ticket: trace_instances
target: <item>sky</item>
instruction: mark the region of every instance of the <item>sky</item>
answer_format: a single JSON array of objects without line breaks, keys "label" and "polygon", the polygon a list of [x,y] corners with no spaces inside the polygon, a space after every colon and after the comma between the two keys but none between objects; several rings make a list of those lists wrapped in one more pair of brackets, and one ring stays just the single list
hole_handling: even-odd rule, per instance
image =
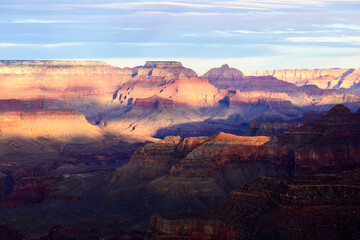
[{"label": "sky", "polygon": [[300,68],[360,68],[360,0],[273,0],[248,0],[238,1],[196,0],[156,1],[101,0],[0,0],[0,59],[99,59],[121,67],[143,65],[146,60],[177,60],[199,72],[204,72],[212,67],[218,67],[225,63],[242,70]]}]

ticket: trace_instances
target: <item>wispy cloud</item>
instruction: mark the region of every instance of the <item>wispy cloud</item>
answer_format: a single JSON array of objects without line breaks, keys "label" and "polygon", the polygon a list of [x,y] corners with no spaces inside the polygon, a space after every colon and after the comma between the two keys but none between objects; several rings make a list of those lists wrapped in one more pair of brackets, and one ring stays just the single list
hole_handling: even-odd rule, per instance
[{"label": "wispy cloud", "polygon": [[[200,33],[202,34],[190,33],[182,34],[182,36],[187,37],[207,37],[205,36],[221,37],[226,38],[241,37],[245,35],[261,35],[259,34],[265,35],[263,34],[270,35],[275,35],[273,34],[279,35],[300,34],[322,33],[328,33],[332,31],[328,30],[297,30],[291,29],[277,30],[273,30],[269,29],[256,31],[252,30],[241,29],[239,30],[228,30],[224,31],[222,30],[212,31],[208,33]],[[290,38],[288,39],[287,37],[287,41],[288,41],[292,40]]]},{"label": "wispy cloud", "polygon": [[246,1],[242,2],[236,1],[207,1],[206,3],[202,1],[194,1],[190,2],[178,1],[160,1],[138,2],[111,3],[103,4],[90,4],[78,5],[74,4],[64,5],[70,7],[79,7],[98,8],[113,9],[134,10],[145,9],[152,10],[150,9],[169,8],[179,8],[202,9],[220,9],[243,10],[270,10],[275,9],[294,8],[298,8],[298,6],[292,2],[271,2],[261,1]]},{"label": "wispy cloud", "polygon": [[344,24],[330,24],[326,25],[323,25],[328,28],[343,29],[353,30],[360,31],[360,25]]},{"label": "wispy cloud", "polygon": [[43,44],[39,44],[21,43],[0,43],[0,48],[20,47],[28,47],[45,48],[54,48],[58,47],[75,46],[80,46],[85,44],[83,43],[59,43]]},{"label": "wispy cloud", "polygon": [[22,19],[18,20],[15,20],[10,23],[17,23],[21,24],[26,23],[24,24],[39,23],[45,24],[58,23],[72,23],[75,21],[58,20],[50,20],[34,19]]},{"label": "wispy cloud", "polygon": [[319,56],[317,57],[324,56],[360,56],[360,47],[328,46],[318,46],[312,45],[306,46],[292,45],[270,44],[249,44],[248,47],[250,47],[272,51],[274,55],[278,55],[301,56]]},{"label": "wispy cloud", "polygon": [[162,46],[196,46],[199,44],[191,43],[173,42],[119,42],[121,43],[116,43],[117,45],[124,46],[130,46],[145,47]]},{"label": "wispy cloud", "polygon": [[73,7],[104,8],[105,9],[141,10],[142,9],[153,10],[161,8],[179,8],[202,9],[220,9],[243,10],[264,10],[289,9],[299,9],[304,7],[323,6],[335,4],[360,4],[360,0],[308,0],[299,1],[289,0],[252,0],[238,1],[234,0],[226,1],[213,0],[205,1],[199,0],[191,1],[184,0],[180,1],[138,1],[117,3],[95,4],[68,4],[62,6]]},{"label": "wispy cloud", "polygon": [[354,43],[359,44],[360,42],[360,37],[358,36],[346,36],[342,37],[291,37],[285,38],[285,41],[289,42],[293,42],[300,43],[298,42],[317,43]]},{"label": "wispy cloud", "polygon": [[356,4],[360,4],[360,0],[305,0],[301,1],[287,0],[246,0],[242,1],[232,0],[225,1],[215,0],[206,0],[208,1],[200,0],[173,0],[164,1],[159,0],[155,1],[137,1],[119,2],[92,4],[78,4],[75,0],[73,4],[63,4],[47,2],[41,2],[38,4],[0,4],[0,8],[17,9],[30,9],[44,10],[57,8],[60,9],[85,8],[121,9],[126,10],[154,10],[162,8],[178,8],[201,9],[220,9],[243,10],[266,10],[264,11],[280,9],[299,9],[305,7],[323,7],[329,5]]},{"label": "wispy cloud", "polygon": [[161,11],[136,11],[130,14],[127,14],[127,16],[132,17],[143,17],[162,16],[177,16],[181,17],[192,16],[209,16],[220,15],[223,13],[213,12],[179,12]]},{"label": "wispy cloud", "polygon": [[120,28],[112,28],[115,29],[126,31],[140,31],[143,29],[141,28],[137,28],[127,27],[124,27]]}]

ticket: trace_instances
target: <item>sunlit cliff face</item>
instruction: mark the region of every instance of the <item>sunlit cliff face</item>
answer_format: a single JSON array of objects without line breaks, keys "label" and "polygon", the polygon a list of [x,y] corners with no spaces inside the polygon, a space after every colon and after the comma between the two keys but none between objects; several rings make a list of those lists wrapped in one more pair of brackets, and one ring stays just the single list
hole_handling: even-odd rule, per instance
[{"label": "sunlit cliff face", "polygon": [[84,116],[72,110],[33,110],[31,111],[14,111],[0,112],[0,121],[1,137],[6,138],[16,137],[35,138],[44,137],[67,141],[76,138],[93,139],[93,140],[101,138],[101,132],[99,128],[87,122]]},{"label": "sunlit cliff face", "polygon": [[46,98],[53,99],[75,99],[94,98],[104,103],[105,102],[111,100],[112,95],[121,83],[131,78],[133,71],[129,69],[122,69],[111,66],[103,62],[93,61],[2,61],[0,64],[0,76],[2,89],[0,91],[0,95],[2,99],[10,99],[14,98],[21,99]]},{"label": "sunlit cliff face", "polygon": [[[35,102],[40,100],[44,102],[40,109],[73,109],[81,113],[93,124],[100,124],[102,129],[126,134],[154,136],[160,128],[192,122],[202,122],[208,119],[237,119],[244,122],[260,118],[283,119],[290,119],[302,115],[295,107],[301,107],[322,106],[340,103],[354,103],[359,101],[358,97],[351,93],[346,93],[332,89],[323,90],[315,86],[296,86],[316,81],[322,88],[324,81],[332,81],[334,86],[340,86],[336,81],[353,86],[357,80],[357,71],[341,69],[307,70],[283,70],[254,72],[254,76],[245,76],[240,70],[224,65],[219,68],[212,68],[200,78],[192,69],[184,67],[180,62],[156,61],[147,61],[144,66],[132,68],[118,68],[99,61],[0,61],[0,98],[5,99],[20,99]],[[268,74],[273,76],[262,76]]]}]

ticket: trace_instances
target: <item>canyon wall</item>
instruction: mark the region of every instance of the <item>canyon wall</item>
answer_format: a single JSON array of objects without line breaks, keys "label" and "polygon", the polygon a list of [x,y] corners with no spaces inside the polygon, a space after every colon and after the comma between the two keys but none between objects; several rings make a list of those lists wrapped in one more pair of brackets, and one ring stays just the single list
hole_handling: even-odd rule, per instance
[{"label": "canyon wall", "polygon": [[282,70],[259,70],[249,73],[250,76],[271,76],[276,78],[282,80],[295,84],[298,86],[307,85],[315,85],[323,89],[351,88],[357,88],[359,83],[359,69],[340,69],[334,68],[332,69],[316,69],[312,70],[304,69],[290,70],[292,69]]},{"label": "canyon wall", "polygon": [[333,174],[297,177],[293,178],[285,177],[260,177],[254,182],[234,190],[224,202],[214,209],[195,214],[192,218],[166,218],[158,216],[152,217],[145,239],[159,240],[172,238],[187,239],[271,239],[277,240],[288,239],[358,239],[360,233],[358,227],[360,219],[358,198],[360,193],[358,186],[360,178],[359,170],[355,171]]}]

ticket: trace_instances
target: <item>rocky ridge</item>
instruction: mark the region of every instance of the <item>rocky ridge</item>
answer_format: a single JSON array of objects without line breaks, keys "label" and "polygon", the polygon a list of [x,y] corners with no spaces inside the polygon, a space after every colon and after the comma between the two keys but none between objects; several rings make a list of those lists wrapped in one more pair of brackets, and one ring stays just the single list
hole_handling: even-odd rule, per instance
[{"label": "rocky ridge", "polygon": [[254,71],[249,74],[252,76],[272,76],[279,79],[295,84],[298,86],[307,85],[315,85],[323,89],[328,89],[347,88],[358,87],[359,79],[359,69],[340,69],[335,68],[331,69],[317,69],[311,70],[305,69],[289,70],[291,69],[281,70],[266,70]]},{"label": "rocky ridge", "polygon": [[359,170],[335,174],[294,177],[260,177],[254,182],[232,191],[229,198],[213,210],[200,213],[195,217],[183,219],[168,219],[158,216],[152,217],[146,239],[166,239],[171,238],[192,239],[196,238],[217,239],[337,239],[357,239],[360,233],[357,226],[360,220],[359,189]]}]

